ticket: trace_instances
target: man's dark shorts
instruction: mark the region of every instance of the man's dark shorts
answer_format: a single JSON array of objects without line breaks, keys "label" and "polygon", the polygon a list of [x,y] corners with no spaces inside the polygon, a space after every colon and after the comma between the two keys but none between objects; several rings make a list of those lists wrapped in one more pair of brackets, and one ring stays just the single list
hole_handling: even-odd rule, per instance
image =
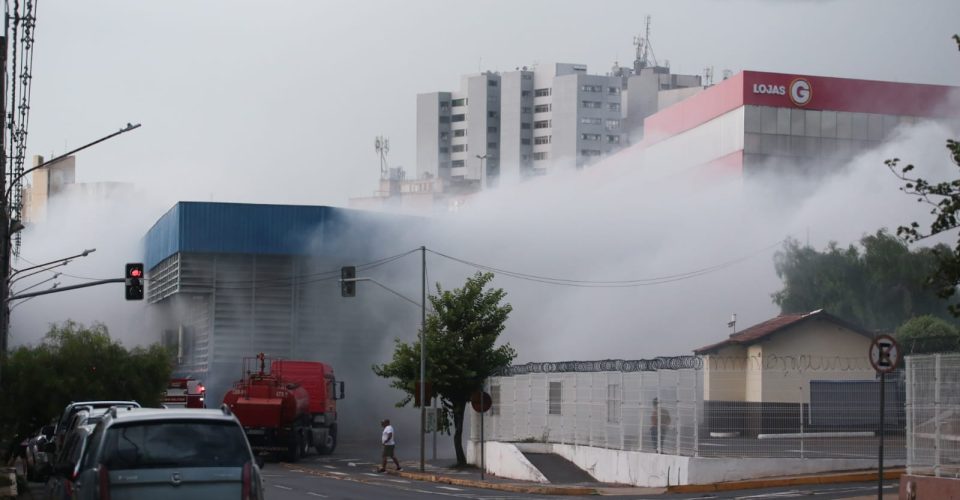
[{"label": "man's dark shorts", "polygon": [[382,457],[388,458],[387,457],[391,458],[394,457],[394,451],[395,445],[383,445]]}]

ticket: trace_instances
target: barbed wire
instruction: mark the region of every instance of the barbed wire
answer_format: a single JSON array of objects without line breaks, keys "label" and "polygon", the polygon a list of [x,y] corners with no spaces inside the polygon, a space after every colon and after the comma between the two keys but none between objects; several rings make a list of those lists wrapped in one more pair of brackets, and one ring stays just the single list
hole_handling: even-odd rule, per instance
[{"label": "barbed wire", "polygon": [[762,371],[828,372],[874,371],[866,356],[849,357],[809,354],[792,355],[732,356],[707,356],[687,355],[631,360],[615,359],[545,362],[532,362],[508,367],[497,372],[494,376],[510,376],[530,374],[608,372],[652,372],[660,370],[702,370],[707,369],[713,372],[757,370]]}]

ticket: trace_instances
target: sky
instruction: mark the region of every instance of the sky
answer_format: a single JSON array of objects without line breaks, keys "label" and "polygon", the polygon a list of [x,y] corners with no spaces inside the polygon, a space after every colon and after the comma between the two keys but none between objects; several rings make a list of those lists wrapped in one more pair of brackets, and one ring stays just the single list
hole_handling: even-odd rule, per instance
[{"label": "sky", "polygon": [[[378,134],[391,138],[390,164],[414,170],[416,93],[455,89],[461,74],[555,61],[584,63],[596,74],[633,60],[632,38],[643,30],[644,15],[652,15],[652,44],[656,57],[680,73],[743,69],[960,86],[960,57],[950,36],[959,30],[960,3],[952,1],[644,1],[567,2],[555,1],[152,2],[44,0],[38,11],[28,152],[52,156],[116,131],[130,121],[143,127],[77,154],[78,182],[116,181],[136,184],[126,198],[88,206],[64,200],[69,216],[55,224],[25,230],[22,254],[29,262],[42,262],[93,247],[98,251],[63,270],[79,277],[109,277],[138,256],[139,239],[161,215],[179,200],[280,203],[346,206],[349,197],[369,195],[375,190],[380,166],[372,143]],[[775,189],[747,204],[738,188],[725,186],[706,192],[686,190],[637,170],[643,159],[621,155],[605,169],[487,193],[470,212],[437,223],[430,248],[503,269],[576,279],[616,279],[665,276],[755,255],[743,265],[696,280],[631,290],[565,288],[560,290],[498,276],[495,285],[507,288],[515,310],[505,337],[522,348],[521,360],[682,354],[716,339],[733,312],[745,326],[777,314],[769,296],[781,286],[770,262],[777,243],[790,236],[821,246],[834,239],[845,245],[881,227],[894,227],[926,212],[900,194],[881,161],[893,154],[940,166],[947,130],[924,124],[904,131],[884,150],[859,158],[816,194],[784,206]],[[120,290],[101,288],[33,300],[14,309],[15,343],[32,341],[53,320],[105,321],[132,343],[150,342],[152,333],[142,327],[145,305],[113,302]],[[434,278],[454,287],[471,271],[437,258]],[[850,210],[851,199],[871,209]],[[582,344],[586,333],[604,341]],[[571,309],[596,313],[566,316]]]}]

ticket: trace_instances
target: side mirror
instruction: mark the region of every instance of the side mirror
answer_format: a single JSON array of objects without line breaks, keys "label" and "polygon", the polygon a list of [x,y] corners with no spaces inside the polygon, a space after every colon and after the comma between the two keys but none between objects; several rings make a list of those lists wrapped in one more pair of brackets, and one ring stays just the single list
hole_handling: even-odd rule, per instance
[{"label": "side mirror", "polygon": [[263,456],[262,455],[258,455],[255,457],[255,461],[258,467],[258,468],[263,469],[265,465],[265,460]]},{"label": "side mirror", "polygon": [[342,380],[339,383],[339,397],[335,399],[344,399],[345,397],[345,384]]}]

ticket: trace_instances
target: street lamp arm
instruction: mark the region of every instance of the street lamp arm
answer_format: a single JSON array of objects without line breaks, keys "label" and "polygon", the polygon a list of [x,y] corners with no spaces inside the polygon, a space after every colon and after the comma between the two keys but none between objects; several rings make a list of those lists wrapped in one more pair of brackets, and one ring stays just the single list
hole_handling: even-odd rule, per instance
[{"label": "street lamp arm", "polygon": [[[60,273],[56,273],[55,275],[47,279],[38,282],[23,289],[16,292],[17,294],[26,292],[27,291],[48,282],[57,279],[60,275]],[[55,287],[59,284],[55,283],[53,288],[57,288]]]},{"label": "street lamp arm", "polygon": [[9,280],[8,284],[12,286],[16,282],[29,277],[40,273],[49,271],[57,267],[61,267],[66,265],[70,263],[70,260],[66,260],[34,271],[14,279]]},{"label": "street lamp arm", "polygon": [[49,266],[49,265],[66,261],[64,264],[69,262],[70,260],[81,257],[85,257],[92,253],[96,251],[96,247],[91,249],[86,249],[82,252],[76,255],[71,256],[58,259],[52,261],[13,271],[10,275],[10,279],[20,273],[34,269]]},{"label": "street lamp arm", "polygon": [[24,171],[12,179],[9,186],[4,195],[4,201],[9,199],[11,191],[18,183],[21,179],[29,173],[54,163],[73,154],[116,136],[135,129],[141,127],[141,124],[132,124],[128,123],[126,127],[122,128],[118,131],[63,154]]}]

